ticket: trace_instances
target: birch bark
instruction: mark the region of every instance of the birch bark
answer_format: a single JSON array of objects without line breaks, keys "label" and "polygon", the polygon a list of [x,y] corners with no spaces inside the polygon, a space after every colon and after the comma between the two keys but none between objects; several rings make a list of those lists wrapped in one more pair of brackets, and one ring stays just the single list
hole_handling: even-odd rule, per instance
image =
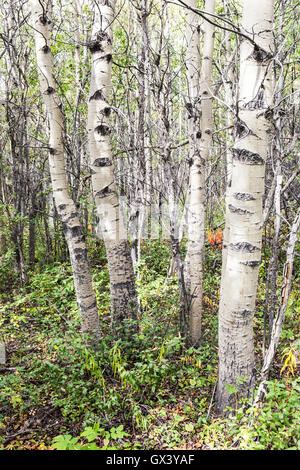
[{"label": "birch bark", "polygon": [[[217,409],[221,414],[226,406],[233,406],[240,397],[247,396],[251,387],[254,383],[254,365],[253,318],[255,307],[259,264],[260,266],[262,234],[261,230],[262,212],[262,198],[264,190],[265,164],[267,158],[271,128],[269,108],[272,102],[273,80],[271,68],[273,51],[272,31],[273,23],[273,0],[244,0],[244,7],[242,25],[243,30],[254,40],[255,44],[245,39],[241,44],[239,92],[239,116],[236,125],[236,134],[233,154],[232,181],[226,209],[226,224],[229,234],[226,244],[227,254],[226,264],[222,270],[222,275],[219,314],[219,372],[217,392]],[[235,387],[236,393],[231,392],[227,385]]]},{"label": "birch bark", "polygon": [[300,208],[298,211],[291,229],[288,243],[286,260],[283,271],[284,275],[283,282],[281,289],[281,304],[278,309],[277,314],[272,324],[272,328],[270,336],[270,341],[269,345],[260,374],[261,382],[259,386],[256,398],[254,402],[256,404],[263,398],[264,392],[264,386],[269,374],[270,369],[275,356],[276,351],[279,341],[284,321],[289,299],[290,292],[292,284],[293,265],[294,261],[296,243],[298,242],[298,233],[300,229]]},{"label": "birch bark", "polygon": [[56,84],[53,73],[53,58],[51,53],[49,27],[51,22],[48,15],[48,2],[39,0],[32,0],[32,11],[37,63],[39,74],[40,87],[48,115],[50,128],[49,147],[49,166],[54,200],[60,220],[62,224],[70,256],[77,300],[82,316],[82,323],[81,328],[84,333],[93,333],[97,338],[99,334],[99,323],[95,293],[93,289],[87,249],[76,206],[69,194],[67,177],[65,167],[64,138],[64,129],[60,98],[56,90]]},{"label": "birch bark", "polygon": [[[191,10],[187,9],[186,17],[187,27],[187,39],[188,45],[186,58],[189,102],[187,106],[189,117],[188,121],[190,162],[190,189],[188,209],[188,242],[186,263],[188,278],[188,285],[190,292],[189,323],[189,334],[191,344],[195,345],[199,343],[201,336],[202,296],[202,280],[205,233],[205,223],[206,215],[205,202],[206,198],[205,185],[205,166],[210,153],[212,130],[212,98],[211,94],[212,64],[214,37],[214,26],[206,21],[203,25],[203,55],[200,76],[199,78],[200,60],[200,27],[198,23],[198,15]],[[215,13],[215,0],[206,0],[204,10],[208,13]],[[197,0],[188,0],[187,5],[192,8],[197,8]]]},{"label": "birch bark", "polygon": [[119,321],[129,317],[136,318],[137,300],[134,272],[129,244],[116,190],[114,178],[110,137],[111,129],[109,118],[111,111],[110,101],[112,58],[112,47],[113,33],[112,28],[114,17],[115,0],[100,0],[95,7],[95,16],[89,46],[92,57],[92,63],[90,93],[88,109],[88,132],[90,164],[93,192],[102,235],[105,243],[108,262],[110,279],[111,309],[114,321],[117,326]]}]

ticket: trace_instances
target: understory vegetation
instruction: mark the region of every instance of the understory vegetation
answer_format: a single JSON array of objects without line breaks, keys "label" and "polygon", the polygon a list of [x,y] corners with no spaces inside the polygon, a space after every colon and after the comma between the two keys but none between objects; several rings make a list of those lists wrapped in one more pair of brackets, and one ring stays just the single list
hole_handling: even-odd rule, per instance
[{"label": "understory vegetation", "polygon": [[300,210],[299,145],[300,139],[299,0],[2,0],[0,10],[0,450],[192,450],[300,450],[300,329]]},{"label": "understory vegetation", "polygon": [[[1,369],[0,444],[2,449],[130,449],[299,449],[300,414],[299,403],[300,380],[293,361],[296,357],[295,342],[298,333],[300,309],[297,288],[291,296],[281,340],[266,389],[266,398],[260,408],[251,406],[253,396],[230,410],[226,417],[217,417],[214,413],[214,394],[217,375],[217,317],[221,264],[221,250],[210,243],[206,244],[204,283],[203,339],[199,348],[186,348],[178,332],[178,285],[175,277],[166,277],[171,257],[167,241],[143,241],[138,288],[141,300],[138,332],[126,340],[126,328],[131,331],[131,320],[127,323],[120,339],[116,339],[116,332],[111,330],[108,274],[103,243],[98,242],[91,252],[93,280],[99,306],[102,336],[94,350],[86,347],[84,338],[80,333],[80,319],[75,300],[71,268],[68,263],[57,261],[44,266],[42,257],[31,272],[26,284],[20,288],[13,271],[9,251],[1,261],[0,323],[2,332],[6,339],[7,365]],[[264,259],[260,271],[257,310],[254,323],[257,364],[261,363],[263,324]],[[233,386],[229,393],[236,393]]]}]

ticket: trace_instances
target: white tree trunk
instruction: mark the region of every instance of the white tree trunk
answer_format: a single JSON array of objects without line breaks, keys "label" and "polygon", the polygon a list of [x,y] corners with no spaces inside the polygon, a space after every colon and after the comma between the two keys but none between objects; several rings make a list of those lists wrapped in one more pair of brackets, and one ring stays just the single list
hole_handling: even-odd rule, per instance
[{"label": "white tree trunk", "polygon": [[39,73],[40,87],[48,115],[50,128],[49,147],[49,165],[54,199],[58,214],[61,221],[70,255],[77,301],[82,313],[82,331],[89,333],[94,332],[98,337],[99,331],[99,323],[95,293],[93,289],[87,250],[83,233],[76,206],[69,194],[65,163],[63,136],[64,125],[60,99],[56,89],[56,84],[53,73],[53,58],[51,53],[49,27],[51,22],[47,13],[47,3],[40,0],[32,0],[32,10],[37,62]]},{"label": "white tree trunk", "polygon": [[[272,130],[268,110],[272,103],[273,81],[271,66],[273,49],[272,35],[273,21],[273,0],[245,0],[242,24],[243,30],[255,43],[244,39],[241,44],[239,92],[239,116],[236,125],[236,136],[233,154],[232,183],[227,201],[226,214],[226,223],[228,227],[227,256],[226,263],[222,270],[221,290],[219,312],[219,372],[217,394],[217,409],[221,413],[226,406],[235,404],[237,399],[248,395],[250,387],[254,384],[254,357],[253,324],[259,267],[261,258],[262,234],[261,230],[262,212],[262,198],[264,190],[265,164],[267,158],[269,143],[269,135]],[[238,392],[230,394],[226,385],[234,386]]]},{"label": "white tree trunk", "polygon": [[113,25],[115,0],[100,0],[95,8],[95,14],[91,37],[88,45],[92,56],[92,64],[90,94],[88,110],[88,130],[90,161],[90,169],[92,177],[92,187],[102,234],[105,244],[109,268],[111,299],[111,307],[113,318],[121,320],[129,316],[136,317],[137,297],[135,286],[134,272],[130,252],[130,248],[115,186],[110,138],[111,130],[109,118],[111,112],[110,99],[111,82]]},{"label": "white tree trunk", "polygon": [[261,400],[264,394],[264,387],[265,383],[268,378],[269,371],[273,362],[280,337],[284,321],[289,299],[289,296],[292,284],[293,265],[295,253],[295,248],[298,241],[298,233],[300,229],[300,208],[298,211],[291,229],[288,243],[286,260],[283,271],[283,283],[281,289],[281,302],[276,317],[273,322],[272,327],[269,346],[266,354],[264,360],[260,375],[261,381],[255,401],[256,404]]},{"label": "white tree trunk", "polygon": [[[200,73],[200,35],[199,16],[187,8],[186,19],[186,33],[188,45],[186,58],[189,102],[187,106],[189,114],[188,119],[190,163],[190,189],[188,209],[188,242],[186,262],[187,284],[190,291],[189,324],[189,337],[191,344],[195,345],[199,343],[201,336],[203,258],[204,254],[206,210],[205,205],[206,196],[205,189],[205,164],[209,157],[212,133],[212,115],[211,76],[214,36],[214,26],[205,21],[203,25],[203,38],[204,42],[202,64]],[[205,11],[209,13],[215,13],[215,0],[207,0],[205,4]],[[197,0],[188,0],[187,4],[192,8],[196,8]]]}]

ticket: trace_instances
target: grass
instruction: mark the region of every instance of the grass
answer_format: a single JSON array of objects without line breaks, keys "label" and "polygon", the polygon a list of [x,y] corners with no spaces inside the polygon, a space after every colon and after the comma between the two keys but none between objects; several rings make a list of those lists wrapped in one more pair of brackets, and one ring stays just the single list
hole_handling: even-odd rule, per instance
[{"label": "grass", "polygon": [[[8,358],[6,368],[0,371],[0,445],[2,449],[276,449],[299,449],[299,380],[288,367],[280,374],[281,354],[296,336],[299,308],[296,295],[292,295],[281,347],[267,386],[267,395],[263,408],[255,409],[248,400],[237,410],[231,409],[226,419],[214,416],[213,401],[217,372],[217,316],[221,263],[221,251],[207,246],[204,289],[203,341],[199,348],[186,348],[178,332],[178,291],[176,278],[166,279],[170,255],[167,243],[143,242],[139,289],[143,312],[139,317],[140,329],[135,336],[116,340],[110,328],[108,274],[102,246],[93,255],[93,277],[97,298],[103,335],[95,352],[86,349],[84,340],[79,333],[80,319],[75,300],[71,268],[67,263],[53,263],[33,273],[26,286],[21,288],[14,284],[10,291],[6,285],[0,296],[0,320]],[[256,342],[259,350],[264,319],[258,314],[255,322]],[[261,276],[259,293],[263,297],[263,276]]]}]

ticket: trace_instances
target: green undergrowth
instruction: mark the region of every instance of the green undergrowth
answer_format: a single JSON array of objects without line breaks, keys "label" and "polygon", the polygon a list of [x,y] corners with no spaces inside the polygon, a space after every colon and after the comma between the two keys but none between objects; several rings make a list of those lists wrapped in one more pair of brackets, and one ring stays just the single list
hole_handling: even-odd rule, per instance
[{"label": "green undergrowth", "polygon": [[[276,449],[299,448],[299,381],[293,369],[287,368],[282,374],[275,368],[272,379],[266,385],[266,399],[262,408],[254,409],[246,402],[240,409],[231,410],[225,419],[214,415],[213,400],[217,374],[217,317],[221,264],[221,251],[207,247],[204,280],[203,342],[199,348],[188,348],[179,334],[178,315],[179,296],[176,277],[166,278],[170,261],[170,250],[167,242],[147,241],[142,246],[142,258],[140,263],[138,288],[140,297],[139,328],[133,336],[132,321],[125,322],[121,331],[111,329],[108,273],[102,245],[92,256],[93,280],[98,303],[102,336],[95,348],[87,348],[85,339],[80,333],[80,317],[76,304],[71,269],[67,263],[54,263],[32,273],[26,285],[0,293],[0,320],[2,336],[7,348],[7,365],[0,373],[0,444],[3,449],[58,449],[73,450],[102,449]],[[283,333],[286,348],[296,336],[296,322],[299,316],[299,305],[293,293],[287,314],[287,326]],[[256,324],[257,333],[262,330],[262,319],[259,315]],[[293,331],[293,335],[288,337],[287,331]]]}]

